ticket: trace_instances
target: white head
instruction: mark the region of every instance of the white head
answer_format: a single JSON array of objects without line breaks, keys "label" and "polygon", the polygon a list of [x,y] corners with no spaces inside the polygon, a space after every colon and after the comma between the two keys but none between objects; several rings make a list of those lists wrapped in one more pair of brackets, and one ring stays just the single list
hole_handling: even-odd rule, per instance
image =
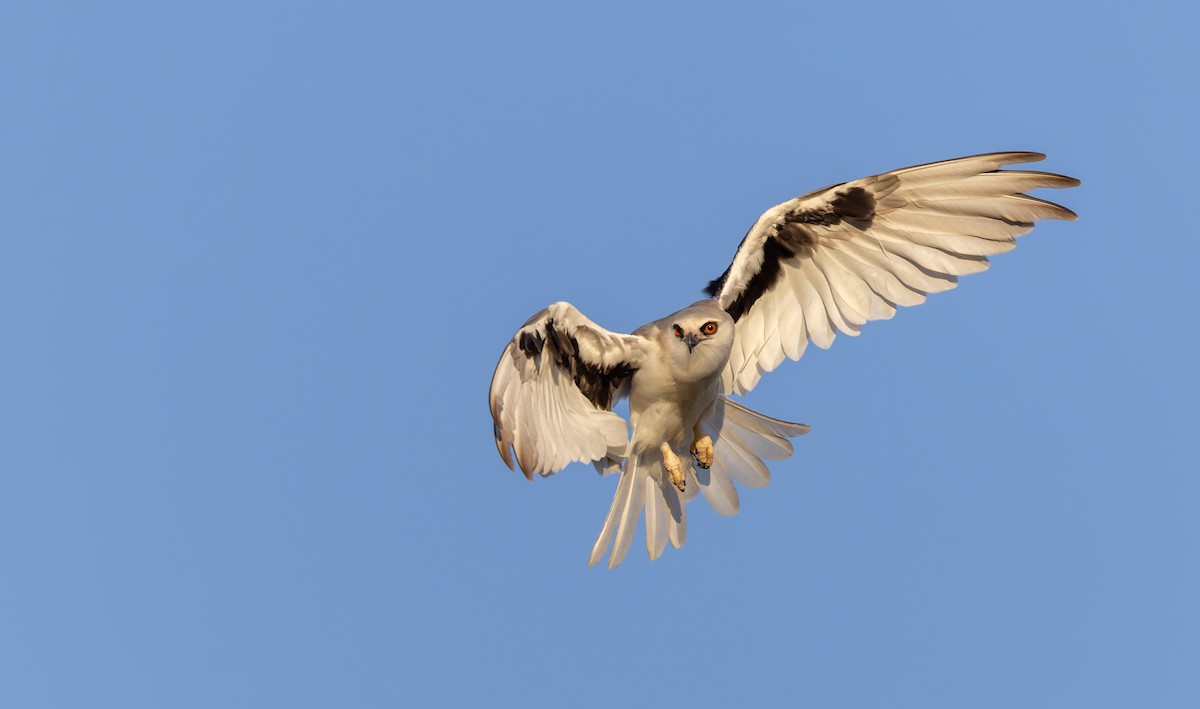
[{"label": "white head", "polygon": [[718,306],[715,300],[702,300],[659,321],[666,331],[663,335],[665,349],[679,373],[684,374],[686,379],[693,381],[719,374],[727,362],[731,351],[735,330],[735,324],[731,316]]}]

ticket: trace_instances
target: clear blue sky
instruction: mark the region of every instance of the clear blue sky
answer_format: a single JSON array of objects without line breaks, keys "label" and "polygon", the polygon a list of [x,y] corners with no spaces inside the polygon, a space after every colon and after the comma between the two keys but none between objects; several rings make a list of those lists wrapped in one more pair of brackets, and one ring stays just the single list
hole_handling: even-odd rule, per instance
[{"label": "clear blue sky", "polygon": [[[588,3],[15,3],[0,8],[0,517],[0,706],[19,707],[769,706],[773,707],[1200,707],[1200,478],[1195,453],[1197,405],[1196,11],[1191,5],[1081,3]],[[609,329],[628,330],[694,301],[764,207],[819,186],[915,163],[998,149],[1048,152],[1043,168],[1082,178],[1082,188],[1056,194],[1081,220],[1042,225],[981,276],[772,374],[747,400],[760,410],[814,426],[764,490],[744,491],[742,514],[730,519],[694,504],[687,546],[650,564],[640,544],[616,573],[584,565],[616,484],[581,465],[531,483],[504,468],[492,444],[485,390],[504,342],[533,311],[563,298]]]}]

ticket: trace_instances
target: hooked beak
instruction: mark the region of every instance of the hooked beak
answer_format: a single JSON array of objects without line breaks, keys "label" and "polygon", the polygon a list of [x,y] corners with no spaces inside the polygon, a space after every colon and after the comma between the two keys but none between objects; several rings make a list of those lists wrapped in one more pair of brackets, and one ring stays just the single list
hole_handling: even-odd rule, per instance
[{"label": "hooked beak", "polygon": [[690,353],[698,343],[700,341],[698,337],[693,333],[689,333],[682,338],[682,340],[688,347]]}]

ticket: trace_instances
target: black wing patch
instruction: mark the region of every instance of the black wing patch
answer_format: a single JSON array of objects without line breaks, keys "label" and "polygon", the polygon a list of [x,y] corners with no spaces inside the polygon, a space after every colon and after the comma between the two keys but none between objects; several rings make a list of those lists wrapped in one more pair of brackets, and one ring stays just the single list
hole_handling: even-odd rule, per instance
[{"label": "black wing patch", "polygon": [[[874,219],[876,202],[874,196],[864,188],[856,186],[835,193],[834,198],[820,209],[796,210],[785,214],[782,219],[769,227],[770,232],[762,244],[763,260],[758,272],[750,277],[736,298],[726,309],[735,321],[739,320],[763,294],[776,284],[782,272],[783,264],[798,258],[807,257],[817,245],[817,237],[812,227],[827,227],[847,222],[862,230],[868,229]],[[722,275],[708,284],[705,291],[710,297],[717,297],[725,286],[733,264]],[[739,247],[739,252],[746,242],[745,237]]]},{"label": "black wing patch", "polygon": [[536,358],[545,353],[551,363],[569,374],[584,396],[597,408],[611,410],[614,397],[632,374],[637,371],[637,367],[623,361],[609,367],[599,366],[580,357],[578,339],[568,332],[558,329],[552,317],[545,322],[545,336],[537,332],[522,332],[518,339],[517,345],[529,358]]}]

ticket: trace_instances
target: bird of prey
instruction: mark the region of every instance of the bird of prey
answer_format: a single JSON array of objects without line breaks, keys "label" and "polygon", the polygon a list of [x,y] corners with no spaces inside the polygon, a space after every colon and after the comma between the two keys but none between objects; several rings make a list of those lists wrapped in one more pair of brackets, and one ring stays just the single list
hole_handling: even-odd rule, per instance
[{"label": "bird of prey", "polygon": [[[515,461],[527,478],[551,475],[572,462],[592,462],[600,474],[620,472],[616,493],[588,562],[594,566],[610,548],[608,567],[619,566],[629,549],[644,508],[647,553],[656,560],[669,540],[677,549],[686,541],[685,504],[699,492],[720,515],[736,514],[740,502],[733,479],[752,489],[767,485],[770,473],[762,459],[781,460],[793,453],[790,439],[808,432],[810,427],[773,418],[744,407],[728,397],[748,392],[786,357],[798,361],[809,342],[828,349],[838,332],[856,336],[867,321],[892,318],[898,307],[921,304],[928,294],[953,288],[959,276],[986,270],[989,256],[1010,250],[1038,219],[1075,220],[1072,210],[1024,193],[1034,189],[1078,186],[1078,180],[1061,175],[1001,167],[1043,160],[1044,154],[1005,151],[904,168],[813,191],[770,208],[753,223],[724,273],[706,286],[707,298],[625,334],[607,331],[565,302],[556,302],[528,319],[505,347],[492,380],[489,400],[498,452],[511,470]],[[629,425],[611,409],[622,398],[629,399]]]}]

